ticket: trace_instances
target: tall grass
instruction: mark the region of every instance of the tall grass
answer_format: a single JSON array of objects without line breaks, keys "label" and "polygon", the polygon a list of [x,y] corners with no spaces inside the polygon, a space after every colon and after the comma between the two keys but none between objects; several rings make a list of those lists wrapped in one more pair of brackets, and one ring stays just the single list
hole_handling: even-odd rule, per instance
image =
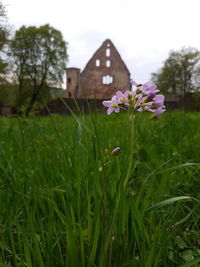
[{"label": "tall grass", "polygon": [[[163,114],[158,120],[152,121],[142,113],[135,120],[135,147],[133,153],[133,162],[130,178],[125,188],[124,184],[129,162],[130,130],[130,123],[126,114],[111,115],[97,114],[61,117],[56,115],[44,118],[0,118],[0,266],[43,266],[47,267],[62,266],[76,267],[91,266],[105,267],[130,266],[148,267],[155,266],[199,266],[200,262],[200,141],[200,113],[191,113],[176,112]],[[112,156],[111,151],[117,146],[121,147],[121,152]]]}]

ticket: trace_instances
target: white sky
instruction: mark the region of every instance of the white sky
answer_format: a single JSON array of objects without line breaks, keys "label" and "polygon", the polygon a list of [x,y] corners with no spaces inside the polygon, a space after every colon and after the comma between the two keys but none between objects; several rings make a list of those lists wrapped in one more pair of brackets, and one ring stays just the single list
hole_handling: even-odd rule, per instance
[{"label": "white sky", "polygon": [[68,67],[78,67],[83,69],[86,64],[105,39],[111,39],[125,62],[133,78],[139,83],[143,83],[150,79],[150,74],[157,71],[161,67],[163,62],[167,57],[170,50],[191,46],[200,49],[200,0],[2,0],[4,5],[7,5],[7,10],[9,22],[13,25],[15,30],[24,25],[28,26],[32,25],[39,26],[48,23],[62,32],[64,38],[68,43],[68,50],[69,58]]}]

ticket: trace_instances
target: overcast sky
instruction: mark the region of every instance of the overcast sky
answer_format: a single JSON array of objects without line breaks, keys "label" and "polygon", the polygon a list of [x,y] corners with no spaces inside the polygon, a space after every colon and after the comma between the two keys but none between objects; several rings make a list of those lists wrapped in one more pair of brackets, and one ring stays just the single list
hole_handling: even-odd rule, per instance
[{"label": "overcast sky", "polygon": [[12,24],[15,30],[24,25],[28,26],[32,25],[39,26],[48,23],[62,32],[64,38],[68,43],[68,50],[69,58],[68,67],[77,67],[83,69],[86,64],[105,39],[111,39],[131,73],[131,77],[140,83],[145,82],[150,79],[150,74],[157,71],[161,67],[163,62],[167,57],[170,50],[175,49],[175,50],[190,46],[200,49],[200,0],[100,0],[2,0],[7,7],[8,17],[10,24]]}]

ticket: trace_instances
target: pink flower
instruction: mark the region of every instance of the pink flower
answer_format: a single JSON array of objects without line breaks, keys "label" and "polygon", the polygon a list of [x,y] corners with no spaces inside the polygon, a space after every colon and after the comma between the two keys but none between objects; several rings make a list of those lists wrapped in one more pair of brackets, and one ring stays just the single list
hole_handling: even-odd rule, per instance
[{"label": "pink flower", "polygon": [[127,99],[127,102],[124,104],[128,106],[133,106],[135,103],[135,97],[134,99],[135,95],[135,92],[127,90],[128,91],[125,91],[124,95]]},{"label": "pink flower", "polygon": [[116,94],[116,96],[118,100],[118,104],[124,104],[128,106],[133,106],[135,103],[135,98],[134,100],[135,95],[135,92],[127,90],[123,93],[120,91],[119,90]]},{"label": "pink flower", "polygon": [[119,104],[126,104],[128,100],[127,97],[127,92],[126,94],[127,90],[125,93],[120,92],[122,91],[117,91],[116,96],[118,100]]},{"label": "pink flower", "polygon": [[119,91],[114,95],[110,101],[105,101],[104,100],[103,105],[108,108],[107,113],[108,115],[112,113],[113,111],[118,113],[120,110],[120,106],[118,105],[123,105],[129,106],[128,110],[134,110],[139,112],[148,111],[153,112],[155,117],[161,114],[165,111],[164,100],[164,96],[160,94],[160,95],[156,94],[159,92],[155,84],[147,83],[143,84],[139,84],[132,80],[131,83],[136,87],[136,91],[130,91],[128,90],[123,93],[124,92]]},{"label": "pink flower", "polygon": [[158,90],[156,85],[151,83],[139,84],[137,83],[133,80],[131,80],[130,83],[134,85],[137,89],[136,92],[139,93],[141,92],[142,93],[145,95],[147,95],[151,97],[152,97],[152,93],[153,94],[155,95],[158,92],[160,91]]},{"label": "pink flower", "polygon": [[119,101],[117,97],[116,96],[115,94],[110,101],[103,101],[103,105],[108,108],[107,110],[107,114],[110,115],[113,111],[117,113],[119,113],[120,109],[118,103],[119,105]]},{"label": "pink flower", "polygon": [[145,100],[146,102],[146,97],[142,96],[144,95],[140,93],[141,94],[136,94],[135,97],[135,102],[134,109],[140,112],[144,110],[144,107],[143,109],[144,105]]},{"label": "pink flower", "polygon": [[143,92],[142,93],[146,95],[155,94],[160,91],[158,90],[156,85],[154,84],[148,83],[143,84],[139,89]]},{"label": "pink flower", "polygon": [[[136,94],[137,94],[136,97],[138,97],[138,100],[135,106],[134,107],[137,111],[141,112],[146,110],[154,113],[155,117],[156,116],[163,113],[165,111],[164,100],[164,96],[162,95],[157,95],[157,94],[159,91],[156,86],[155,84],[148,83],[142,84],[144,85],[138,84],[132,80],[131,83],[137,87]],[[143,97],[140,96],[142,95]]]}]

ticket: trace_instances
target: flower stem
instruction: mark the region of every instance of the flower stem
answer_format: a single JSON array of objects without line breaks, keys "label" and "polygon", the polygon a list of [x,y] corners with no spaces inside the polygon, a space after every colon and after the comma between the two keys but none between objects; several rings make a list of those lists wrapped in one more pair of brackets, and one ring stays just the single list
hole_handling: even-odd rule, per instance
[{"label": "flower stem", "polygon": [[[108,231],[106,235],[104,248],[102,250],[100,264],[99,262],[99,267],[101,267],[105,266],[105,263],[106,255],[110,246],[112,242],[112,237],[114,229],[114,224],[116,220],[118,214],[119,206],[121,199],[121,192],[118,193],[115,204],[111,221]],[[130,112],[131,129],[130,130],[130,147],[129,162],[127,174],[124,183],[124,189],[126,188],[131,175],[131,172],[133,164],[134,145],[134,126],[135,116],[134,114]]]},{"label": "flower stem", "polygon": [[124,188],[126,188],[130,178],[131,174],[132,166],[133,166],[133,162],[134,146],[134,128],[135,116],[134,114],[130,114],[131,127],[130,138],[130,147],[129,162],[127,174],[124,182]]}]

